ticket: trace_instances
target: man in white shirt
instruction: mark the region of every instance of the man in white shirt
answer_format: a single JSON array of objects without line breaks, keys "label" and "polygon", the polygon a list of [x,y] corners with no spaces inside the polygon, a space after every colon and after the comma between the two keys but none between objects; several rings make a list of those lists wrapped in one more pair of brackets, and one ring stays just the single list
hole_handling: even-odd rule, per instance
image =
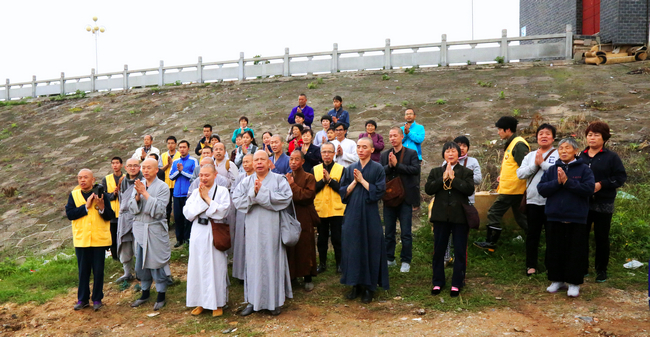
[{"label": "man in white shirt", "polygon": [[337,138],[330,142],[335,145],[336,151],[334,161],[342,166],[347,167],[351,164],[360,160],[357,154],[357,144],[352,140],[346,138],[347,131],[347,127],[342,123],[335,123],[334,128],[336,137]]},{"label": "man in white shirt", "polygon": [[213,149],[213,153],[215,161],[216,171],[217,169],[218,174],[225,178],[228,182],[226,188],[230,189],[232,185],[239,176],[238,168],[233,162],[225,158],[226,151],[224,143],[216,143]]},{"label": "man in white shirt", "polygon": [[141,162],[145,160],[149,154],[156,154],[160,157],[160,152],[157,148],[152,146],[153,139],[153,135],[145,135],[144,138],[144,144],[143,146],[138,148],[134,153],[131,158],[137,159],[141,161]]}]

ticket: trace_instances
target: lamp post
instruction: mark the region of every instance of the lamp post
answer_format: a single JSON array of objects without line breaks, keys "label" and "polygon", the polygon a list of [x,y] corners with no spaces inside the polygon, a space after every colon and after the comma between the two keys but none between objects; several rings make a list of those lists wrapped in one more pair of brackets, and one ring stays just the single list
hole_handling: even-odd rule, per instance
[{"label": "lamp post", "polygon": [[92,18],[95,24],[91,25],[87,25],[86,30],[88,32],[92,33],[94,37],[95,42],[95,46],[96,64],[95,73],[98,73],[98,55],[97,40],[99,33],[104,33],[106,29],[102,26],[98,26],[97,23],[98,18],[96,16]]}]

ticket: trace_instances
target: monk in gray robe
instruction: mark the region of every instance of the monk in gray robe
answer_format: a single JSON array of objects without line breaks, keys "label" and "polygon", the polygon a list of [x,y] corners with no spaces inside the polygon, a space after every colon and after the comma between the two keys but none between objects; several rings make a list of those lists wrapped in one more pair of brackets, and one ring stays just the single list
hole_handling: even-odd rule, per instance
[{"label": "monk in gray robe", "polygon": [[158,164],[156,160],[149,158],[144,161],[141,166],[144,179],[135,181],[133,196],[129,200],[129,209],[135,217],[133,224],[133,233],[136,244],[136,274],[141,283],[142,294],[141,298],[132,303],[131,307],[137,307],[148,301],[150,297],[150,289],[152,282],[156,281],[157,299],[153,309],[159,311],[165,304],[165,294],[171,275],[169,264],[171,253],[166,216],[166,207],[169,200],[169,188],[167,184],[157,178]]},{"label": "monk in gray robe", "polygon": [[279,315],[286,297],[293,298],[286,250],[281,240],[280,225],[280,212],[290,205],[292,198],[291,188],[284,176],[270,172],[270,162],[265,151],[259,150],[254,154],[255,173],[243,179],[233,192],[232,197],[237,209],[246,213],[245,226],[245,260],[244,291],[245,301],[250,304],[240,313],[243,317],[249,315],[254,311],[267,309],[274,315]]},{"label": "monk in gray robe", "polygon": [[[242,211],[236,211],[236,220],[230,225],[231,231],[234,235],[232,266],[232,277],[240,279],[243,285],[245,266],[245,226],[246,212]],[[243,179],[255,173],[253,165],[253,154],[249,153],[242,158],[242,167],[244,171],[244,174],[239,175],[233,186],[233,193],[235,189]]]},{"label": "monk in gray robe", "polygon": [[130,212],[128,200],[133,196],[134,192],[135,181],[143,178],[140,168],[139,160],[131,158],[126,161],[126,169],[127,173],[121,181],[119,188],[120,214],[121,216],[118,220],[117,237],[117,252],[120,261],[123,265],[124,274],[114,282],[120,283],[134,279],[132,272],[133,268],[134,246],[134,239],[132,229],[134,219],[134,215]]},{"label": "monk in gray robe", "polygon": [[[216,177],[214,181],[217,186],[222,186],[228,188],[229,183],[224,176],[217,173]],[[200,180],[196,178],[190,185],[188,192],[188,200],[193,192],[193,191],[197,190],[200,184]],[[201,159],[199,169],[204,165],[208,164],[215,165],[215,160],[211,157]],[[198,172],[196,177],[198,178]]]}]

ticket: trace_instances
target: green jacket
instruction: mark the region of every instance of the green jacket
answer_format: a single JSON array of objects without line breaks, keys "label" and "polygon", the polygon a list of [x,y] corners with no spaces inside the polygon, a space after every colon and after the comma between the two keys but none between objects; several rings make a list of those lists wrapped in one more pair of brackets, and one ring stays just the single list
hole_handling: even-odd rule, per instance
[{"label": "green jacket", "polygon": [[464,208],[461,204],[469,204],[468,197],[474,193],[473,171],[461,165],[456,165],[453,169],[455,177],[451,184],[451,190],[443,190],[443,176],[447,163],[445,166],[433,168],[430,172],[425,187],[425,192],[429,195],[433,195],[435,198],[432,208],[430,222],[436,221],[463,224],[467,224]]}]

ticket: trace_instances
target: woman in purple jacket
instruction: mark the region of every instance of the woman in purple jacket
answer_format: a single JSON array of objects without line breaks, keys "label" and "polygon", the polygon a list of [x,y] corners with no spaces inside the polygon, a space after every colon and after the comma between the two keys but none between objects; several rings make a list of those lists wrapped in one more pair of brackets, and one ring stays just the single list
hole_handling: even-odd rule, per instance
[{"label": "woman in purple jacket", "polygon": [[374,151],[371,155],[371,160],[376,162],[380,162],[381,151],[385,148],[383,137],[375,132],[378,124],[373,120],[368,120],[365,125],[366,132],[359,135],[359,139],[366,137],[371,138],[373,142],[374,146]]}]

